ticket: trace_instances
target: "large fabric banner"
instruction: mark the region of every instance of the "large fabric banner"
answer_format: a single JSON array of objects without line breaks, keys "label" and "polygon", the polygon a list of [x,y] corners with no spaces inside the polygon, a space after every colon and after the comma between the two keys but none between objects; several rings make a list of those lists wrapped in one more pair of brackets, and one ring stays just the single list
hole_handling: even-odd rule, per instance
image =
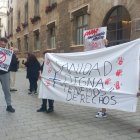
[{"label": "large fabric banner", "polygon": [[83,34],[84,42],[84,50],[86,51],[98,49],[105,47],[103,40],[104,39],[106,38],[107,31],[107,27],[99,27],[101,28],[96,28],[88,30],[85,30]]},{"label": "large fabric banner", "polygon": [[116,109],[124,111],[133,112],[137,111],[136,110],[137,99],[136,95],[138,90],[139,72],[139,57],[140,39],[138,39],[127,43],[97,50],[89,51],[85,52],[67,53],[49,53],[45,55],[45,60],[44,67],[41,80],[39,92],[39,98],[43,98],[52,99],[73,104],[95,107],[104,108]]},{"label": "large fabric banner", "polygon": [[12,55],[13,55],[13,51],[5,48],[0,48],[0,70],[7,71],[8,71],[11,61]]}]

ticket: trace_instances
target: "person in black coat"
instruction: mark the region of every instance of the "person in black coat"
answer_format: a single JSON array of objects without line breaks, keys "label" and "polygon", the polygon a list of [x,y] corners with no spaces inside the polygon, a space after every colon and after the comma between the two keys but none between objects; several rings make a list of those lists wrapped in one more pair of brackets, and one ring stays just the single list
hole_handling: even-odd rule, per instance
[{"label": "person in black coat", "polygon": [[27,68],[27,78],[29,79],[30,87],[30,92],[27,94],[30,94],[35,93],[33,94],[37,93],[37,82],[39,77],[40,69],[40,64],[35,55],[33,54],[29,54],[31,55],[28,55],[27,61],[24,63],[23,63]]},{"label": "person in black coat", "polygon": [[[45,112],[50,113],[54,111],[54,100],[48,99],[42,99],[42,103],[41,107],[36,111],[39,112]],[[44,63],[43,61],[43,64],[41,66],[41,73],[43,71]],[[49,52],[48,51],[44,51],[43,54],[46,55],[44,54]],[[48,102],[49,107],[47,110],[47,103]]]}]

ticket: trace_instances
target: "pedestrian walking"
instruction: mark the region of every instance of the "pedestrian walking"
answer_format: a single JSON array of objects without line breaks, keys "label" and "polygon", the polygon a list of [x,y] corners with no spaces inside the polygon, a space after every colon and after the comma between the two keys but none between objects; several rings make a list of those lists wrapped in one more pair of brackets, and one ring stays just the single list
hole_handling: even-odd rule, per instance
[{"label": "pedestrian walking", "polygon": [[[16,110],[12,107],[11,102],[10,86],[10,75],[9,71],[5,72],[7,71],[0,70],[0,80],[2,87],[2,89],[4,93],[7,106],[6,110],[9,112],[14,113],[15,111]],[[1,48],[5,48],[8,42],[6,38],[0,38],[0,46]],[[14,55],[13,54],[12,59],[10,64],[11,66],[14,62],[14,57],[13,59]]]}]

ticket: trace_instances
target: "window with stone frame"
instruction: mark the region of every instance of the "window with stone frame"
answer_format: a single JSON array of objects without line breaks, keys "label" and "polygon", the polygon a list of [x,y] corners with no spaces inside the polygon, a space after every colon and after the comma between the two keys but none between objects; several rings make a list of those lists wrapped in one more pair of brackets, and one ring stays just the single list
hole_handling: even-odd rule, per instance
[{"label": "window with stone frame", "polygon": [[131,19],[129,13],[125,7],[123,6],[115,6],[117,7],[113,7],[107,14],[103,22],[103,26],[107,26],[107,38],[109,41],[109,46],[115,45],[130,41],[131,27]]},{"label": "window with stone frame", "polygon": [[24,35],[24,47],[25,51],[28,51],[29,47],[28,49],[28,35]]},{"label": "window with stone frame", "polygon": [[47,26],[48,30],[47,31],[47,38],[48,42],[47,45],[48,43],[48,48],[51,49],[57,48],[56,47],[56,32],[55,34],[56,31],[55,22],[52,23]]},{"label": "window with stone frame", "polygon": [[28,0],[25,4],[25,21],[24,19],[25,23],[28,23]]},{"label": "window with stone frame", "polygon": [[89,22],[89,9],[90,9],[89,5],[83,5],[83,6],[78,8],[74,10],[70,13],[70,18],[72,22],[72,31],[73,29],[72,37],[73,35],[72,40],[73,40],[72,42],[76,45],[83,45],[84,41],[83,43],[83,34],[84,30],[87,30],[89,25],[88,26]]},{"label": "window with stone frame", "polygon": [[37,31],[34,31],[34,50],[40,50],[40,35],[39,30],[35,30]]},{"label": "window with stone frame", "polygon": [[88,15],[87,14],[83,14],[81,15],[75,16],[75,21],[76,19],[75,23],[76,21],[76,27],[75,25],[76,29],[75,32],[76,40],[77,41],[75,41],[77,45],[83,44],[83,35],[84,29],[85,31],[88,27]]},{"label": "window with stone frame", "polygon": [[57,0],[49,0],[49,5],[53,5],[52,4],[57,2]]},{"label": "window with stone frame", "polygon": [[34,16],[39,16],[39,0],[34,0]]},{"label": "window with stone frame", "polygon": [[21,51],[21,39],[19,38],[17,38],[17,47],[19,51],[20,53]]}]

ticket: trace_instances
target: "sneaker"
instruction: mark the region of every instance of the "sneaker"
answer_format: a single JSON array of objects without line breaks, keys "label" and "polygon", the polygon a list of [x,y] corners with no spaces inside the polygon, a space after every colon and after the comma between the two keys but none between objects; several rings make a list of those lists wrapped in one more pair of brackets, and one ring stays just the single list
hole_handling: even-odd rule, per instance
[{"label": "sneaker", "polygon": [[8,107],[7,105],[6,111],[13,113],[15,112],[15,110],[10,104]]},{"label": "sneaker", "polygon": [[100,112],[97,113],[95,117],[98,118],[106,118],[107,117],[107,113],[104,113],[100,111]]},{"label": "sneaker", "polygon": [[17,91],[17,89],[10,89],[10,91]]},{"label": "sneaker", "polygon": [[36,111],[38,112],[46,112],[47,111],[46,108],[41,107],[41,108]]},{"label": "sneaker", "polygon": [[36,96],[38,94],[36,90],[34,93]]},{"label": "sneaker", "polygon": [[31,95],[35,92],[30,92],[27,94]]},{"label": "sneaker", "polygon": [[50,108],[45,112],[49,113],[54,112],[53,108]]}]

